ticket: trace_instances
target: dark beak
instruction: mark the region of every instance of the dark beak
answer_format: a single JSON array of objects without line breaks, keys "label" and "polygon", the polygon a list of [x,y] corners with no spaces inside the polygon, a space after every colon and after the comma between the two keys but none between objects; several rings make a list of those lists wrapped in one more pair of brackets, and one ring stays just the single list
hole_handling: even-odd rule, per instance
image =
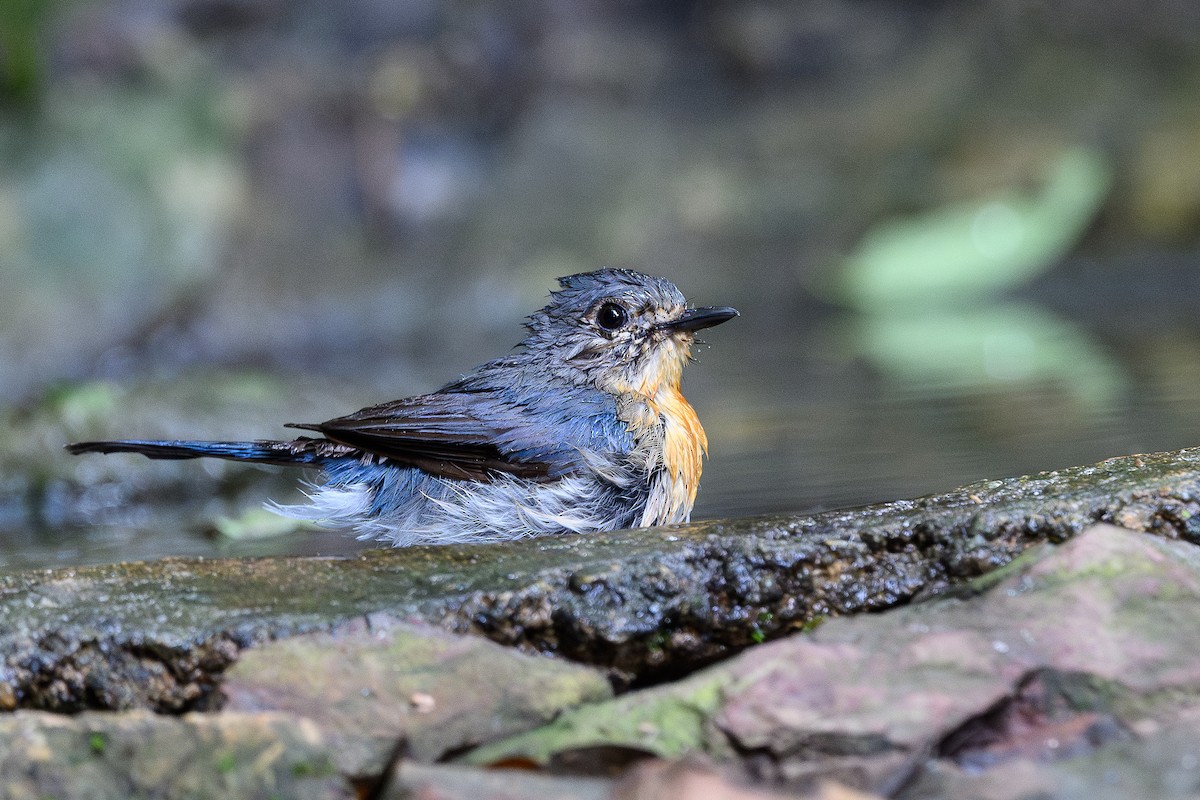
[{"label": "dark beak", "polygon": [[733,318],[739,316],[739,311],[730,307],[705,307],[688,309],[677,319],[654,326],[654,330],[677,331],[694,331],[716,326]]}]

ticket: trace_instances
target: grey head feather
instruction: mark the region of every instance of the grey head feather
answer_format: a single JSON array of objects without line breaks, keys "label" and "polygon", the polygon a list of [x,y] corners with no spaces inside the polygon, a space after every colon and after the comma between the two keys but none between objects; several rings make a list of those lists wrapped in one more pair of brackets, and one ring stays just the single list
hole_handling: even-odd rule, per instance
[{"label": "grey head feather", "polygon": [[[559,278],[560,289],[551,293],[549,304],[528,318],[526,324],[529,334],[514,354],[482,366],[480,371],[525,369],[537,375],[540,381],[604,389],[617,383],[632,383],[643,368],[646,357],[654,354],[659,338],[651,335],[655,324],[682,312],[686,306],[686,298],[670,280],[625,269],[603,269]],[[619,331],[606,330],[596,321],[599,310],[611,302],[619,305],[629,316],[629,324]]]},{"label": "grey head feather", "polygon": [[558,278],[561,289],[550,293],[551,303],[529,317],[526,327],[533,333],[552,330],[560,323],[575,324],[602,301],[613,299],[624,300],[636,308],[669,308],[685,305],[685,296],[670,280],[626,269],[607,268]]}]

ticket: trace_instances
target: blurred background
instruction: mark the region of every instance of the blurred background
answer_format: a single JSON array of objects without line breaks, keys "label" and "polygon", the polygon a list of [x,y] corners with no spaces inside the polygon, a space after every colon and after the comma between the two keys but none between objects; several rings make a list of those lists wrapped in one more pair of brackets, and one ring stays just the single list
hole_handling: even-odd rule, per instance
[{"label": "blurred background", "polygon": [[282,421],[319,421],[386,399],[433,389],[519,341],[521,318],[541,305],[560,274],[620,265],[671,277],[696,304],[736,305],[743,318],[710,332],[684,382],[712,442],[695,518],[808,511],[925,494],[973,481],[1200,443],[1200,5],[1182,0],[1093,4],[1075,0],[724,2],[381,0],[7,0],[0,4],[0,568],[217,553],[344,552],[358,544],[340,532],[279,536],[255,512],[264,498],[296,499],[295,475],[216,462],[151,462],[132,456],[69,458],[60,448],[68,440],[123,437],[266,438],[286,436]]}]

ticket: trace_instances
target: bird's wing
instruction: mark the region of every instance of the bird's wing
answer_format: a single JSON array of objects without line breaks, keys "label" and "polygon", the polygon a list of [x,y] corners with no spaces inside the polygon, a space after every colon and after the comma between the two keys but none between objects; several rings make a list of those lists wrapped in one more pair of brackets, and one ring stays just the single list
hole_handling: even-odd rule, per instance
[{"label": "bird's wing", "polygon": [[413,466],[440,476],[461,479],[486,480],[502,472],[533,480],[554,480],[582,463],[580,449],[622,449],[628,435],[603,397],[573,398],[572,392],[518,399],[500,391],[480,392],[441,392],[393,401],[315,425],[292,426],[321,432],[325,437],[397,463]]}]

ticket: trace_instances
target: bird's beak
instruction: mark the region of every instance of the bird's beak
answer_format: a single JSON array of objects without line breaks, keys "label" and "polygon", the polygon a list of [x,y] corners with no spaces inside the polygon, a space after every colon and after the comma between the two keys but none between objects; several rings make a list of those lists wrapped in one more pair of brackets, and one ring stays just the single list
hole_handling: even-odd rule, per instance
[{"label": "bird's beak", "polygon": [[694,331],[715,326],[739,316],[739,311],[730,307],[704,307],[687,309],[676,319],[655,325],[654,329],[660,331]]}]

